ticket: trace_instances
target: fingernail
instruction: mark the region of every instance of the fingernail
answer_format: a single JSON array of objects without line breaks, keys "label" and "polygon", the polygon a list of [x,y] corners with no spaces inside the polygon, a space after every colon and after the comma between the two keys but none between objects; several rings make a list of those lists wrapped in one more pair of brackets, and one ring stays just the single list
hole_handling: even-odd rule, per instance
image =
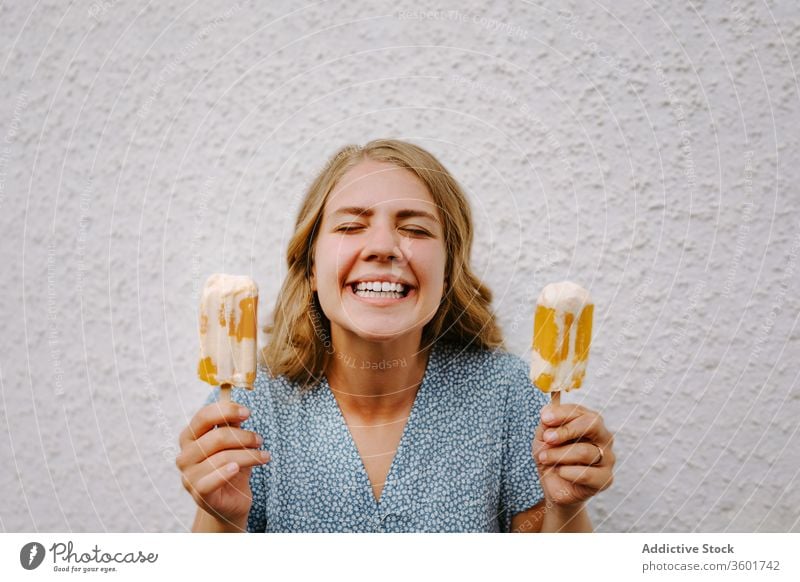
[{"label": "fingernail", "polygon": [[243,419],[248,417],[250,413],[250,412],[247,408],[243,407],[239,407],[239,417]]},{"label": "fingernail", "polygon": [[557,438],[557,432],[554,430],[549,430],[545,431],[544,436],[545,440],[550,441],[555,441]]},{"label": "fingernail", "polygon": [[554,420],[554,416],[552,412],[548,410],[544,410],[541,415],[543,421],[548,422],[550,422]]},{"label": "fingernail", "polygon": [[266,451],[261,451],[260,454],[261,458],[265,461],[269,460],[270,458],[270,453]]},{"label": "fingernail", "polygon": [[238,471],[238,466],[235,462],[233,463],[229,463],[229,464],[225,466],[225,471],[228,473],[234,473]]},{"label": "fingernail", "polygon": [[260,436],[262,435],[256,435],[256,439],[258,446],[261,446],[263,443],[263,437]]},{"label": "fingernail", "polygon": [[541,462],[545,462],[547,458],[547,456],[546,452],[541,452],[539,456],[540,463]]}]

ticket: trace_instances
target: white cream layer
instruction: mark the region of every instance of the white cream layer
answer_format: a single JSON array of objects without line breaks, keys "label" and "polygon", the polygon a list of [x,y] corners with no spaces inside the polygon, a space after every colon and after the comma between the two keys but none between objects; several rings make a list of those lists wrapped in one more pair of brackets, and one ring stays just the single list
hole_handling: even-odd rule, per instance
[{"label": "white cream layer", "polygon": [[568,313],[572,313],[577,317],[586,305],[593,303],[589,291],[573,282],[565,281],[564,282],[554,283],[545,286],[536,302],[540,305]]}]

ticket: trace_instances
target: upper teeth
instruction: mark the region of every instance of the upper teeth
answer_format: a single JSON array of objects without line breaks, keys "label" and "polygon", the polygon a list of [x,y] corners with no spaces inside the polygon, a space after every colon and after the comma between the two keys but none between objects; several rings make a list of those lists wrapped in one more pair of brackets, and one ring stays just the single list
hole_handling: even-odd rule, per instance
[{"label": "upper teeth", "polygon": [[379,282],[359,282],[356,289],[361,290],[380,291],[387,292],[391,291],[403,293],[404,291],[404,287],[402,283]]}]

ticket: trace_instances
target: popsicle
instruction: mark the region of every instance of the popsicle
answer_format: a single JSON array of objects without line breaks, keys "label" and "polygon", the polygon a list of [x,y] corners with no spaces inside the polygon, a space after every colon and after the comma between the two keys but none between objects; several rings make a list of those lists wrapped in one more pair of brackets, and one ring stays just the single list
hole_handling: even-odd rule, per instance
[{"label": "popsicle", "polygon": [[250,277],[221,274],[210,275],[201,293],[199,316],[200,352],[198,371],[199,378],[213,386],[221,386],[220,401],[230,401],[230,387],[237,386],[252,389],[256,376],[257,318],[258,287]]},{"label": "popsicle", "polygon": [[546,393],[551,393],[552,399],[556,404],[560,404],[560,392],[580,388],[586,372],[590,347],[594,305],[588,291],[575,283],[566,281],[547,285],[539,295],[534,320],[534,331],[532,344],[531,379],[538,388]]}]

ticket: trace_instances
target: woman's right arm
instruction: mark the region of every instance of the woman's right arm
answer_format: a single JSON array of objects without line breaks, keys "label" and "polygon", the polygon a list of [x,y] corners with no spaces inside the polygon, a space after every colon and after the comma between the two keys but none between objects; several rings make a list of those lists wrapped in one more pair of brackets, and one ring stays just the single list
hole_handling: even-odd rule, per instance
[{"label": "woman's right arm", "polygon": [[182,483],[198,505],[198,509],[192,532],[241,532],[246,530],[247,520],[252,503],[252,492],[249,484],[252,467],[269,462],[269,453],[260,450],[263,440],[257,433],[240,428],[239,424],[249,416],[249,411],[235,402],[216,402],[201,408],[180,435],[180,452],[175,461],[182,475]]}]

